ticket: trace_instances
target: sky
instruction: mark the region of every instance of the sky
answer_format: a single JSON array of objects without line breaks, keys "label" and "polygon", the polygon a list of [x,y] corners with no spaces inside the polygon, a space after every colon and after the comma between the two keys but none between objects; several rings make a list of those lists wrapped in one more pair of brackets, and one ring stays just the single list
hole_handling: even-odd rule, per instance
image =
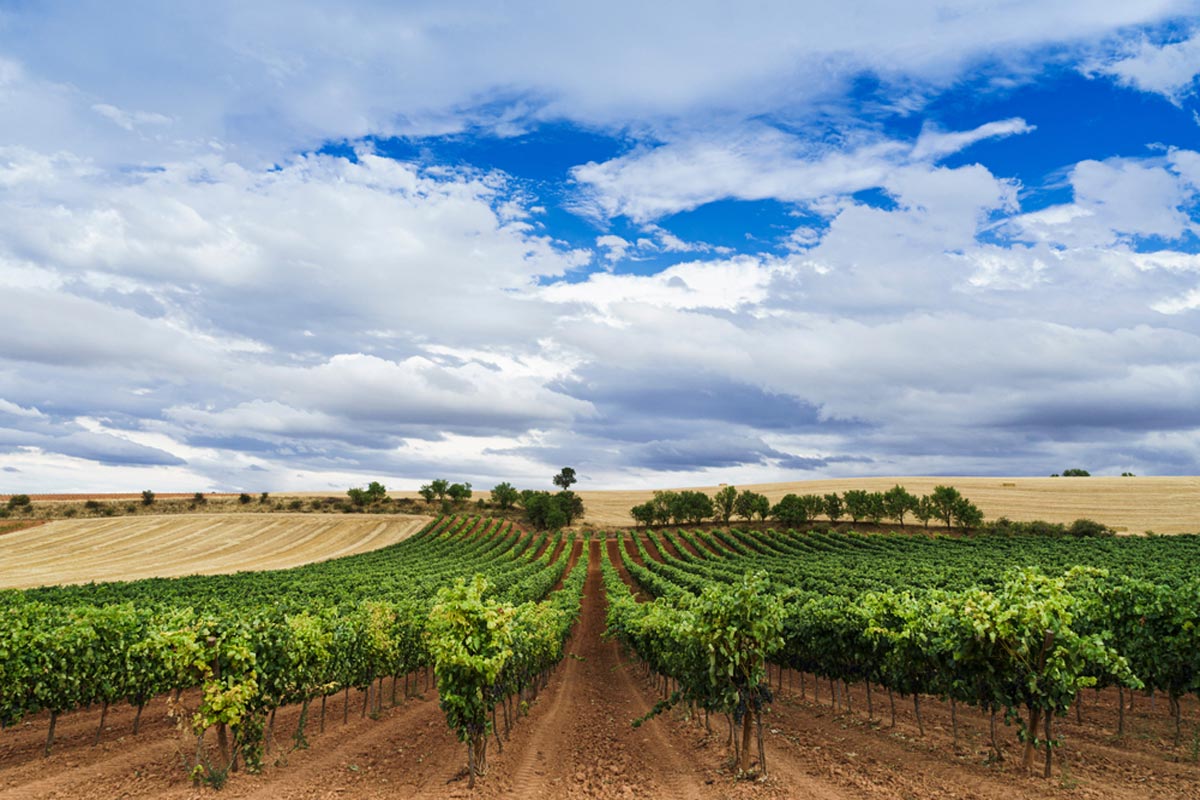
[{"label": "sky", "polygon": [[544,489],[562,465],[576,468],[582,489],[688,486],[879,475],[1045,475],[1078,466],[1095,474],[1200,475],[1200,1],[1022,0],[787,2],[378,2],[36,3],[0,0],[0,492],[340,490],[375,479],[402,490],[436,478]]}]

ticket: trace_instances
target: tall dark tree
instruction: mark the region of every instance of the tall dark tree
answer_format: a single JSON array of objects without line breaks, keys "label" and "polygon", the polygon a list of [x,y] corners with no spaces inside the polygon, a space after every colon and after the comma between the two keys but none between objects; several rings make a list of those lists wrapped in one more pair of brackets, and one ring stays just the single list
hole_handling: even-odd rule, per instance
[{"label": "tall dark tree", "polygon": [[570,467],[563,467],[559,474],[555,475],[552,480],[554,485],[559,487],[563,490],[569,490],[572,485],[577,482],[576,471]]}]

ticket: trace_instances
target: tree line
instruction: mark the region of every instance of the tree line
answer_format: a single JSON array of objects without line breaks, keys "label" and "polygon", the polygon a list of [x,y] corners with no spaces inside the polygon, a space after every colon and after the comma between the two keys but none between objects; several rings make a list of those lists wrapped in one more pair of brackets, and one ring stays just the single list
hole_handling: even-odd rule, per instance
[{"label": "tree line", "polygon": [[696,524],[711,519],[727,525],[735,515],[746,522],[773,519],[786,526],[793,527],[824,518],[834,523],[847,519],[855,524],[864,521],[878,525],[887,520],[903,525],[910,516],[927,526],[936,519],[947,527],[975,528],[983,523],[983,512],[953,487],[939,485],[928,495],[914,495],[899,484],[884,492],[872,492],[858,489],[826,494],[788,494],[772,505],[765,495],[749,490],[739,491],[732,485],[723,487],[712,496],[698,490],[656,491],[652,499],[629,509],[631,516],[639,525]]}]

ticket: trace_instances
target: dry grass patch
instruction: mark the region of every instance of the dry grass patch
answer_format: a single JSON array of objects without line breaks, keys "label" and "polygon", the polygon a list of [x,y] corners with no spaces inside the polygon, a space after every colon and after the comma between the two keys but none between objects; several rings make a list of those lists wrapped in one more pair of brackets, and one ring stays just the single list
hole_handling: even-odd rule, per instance
[{"label": "dry grass patch", "polygon": [[188,515],[123,517],[56,521],[5,534],[0,549],[0,588],[24,588],[48,584],[79,583],[284,568],[373,550],[399,542],[421,529],[429,518],[406,515],[325,515],[303,514],[237,515],[192,514]]}]

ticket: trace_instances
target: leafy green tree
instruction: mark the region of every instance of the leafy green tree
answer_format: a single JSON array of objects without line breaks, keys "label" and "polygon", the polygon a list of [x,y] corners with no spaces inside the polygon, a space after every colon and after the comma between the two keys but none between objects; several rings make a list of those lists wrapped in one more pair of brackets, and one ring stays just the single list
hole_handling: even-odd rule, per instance
[{"label": "leafy green tree", "polygon": [[674,494],[671,507],[671,516],[677,522],[681,521],[695,524],[713,515],[713,504],[708,495],[702,492],[693,490],[684,490]]},{"label": "leafy green tree", "polygon": [[735,505],[735,512],[746,521],[750,521],[756,516],[761,520],[765,520],[770,513],[771,506],[767,496],[748,490],[743,490],[738,496]]},{"label": "leafy green tree", "polygon": [[655,491],[650,502],[654,511],[654,515],[653,522],[660,525],[668,524],[672,520],[674,511],[678,508],[677,493],[673,491]]},{"label": "leafy green tree", "polygon": [[207,503],[207,499],[205,495],[201,492],[195,492],[193,496],[193,505],[203,505]]},{"label": "leafy green tree", "polygon": [[947,528],[951,527],[954,516],[955,505],[960,502],[962,496],[958,490],[952,487],[942,486],[934,486],[930,498],[936,517],[944,522]]},{"label": "leafy green tree", "polygon": [[821,515],[825,513],[826,507],[825,499],[822,496],[814,494],[806,494],[800,496],[800,501],[806,512],[808,521],[814,520]]},{"label": "leafy green tree", "polygon": [[808,508],[799,495],[790,492],[771,508],[770,515],[783,525],[792,528],[802,525],[808,521]]},{"label": "leafy green tree", "polygon": [[953,505],[952,513],[956,525],[961,528],[969,530],[980,526],[983,522],[984,517],[980,509],[964,497],[960,497]]},{"label": "leafy green tree", "polygon": [[373,481],[368,484],[366,491],[367,502],[374,503],[382,501],[387,498],[387,491],[385,486],[381,483],[377,481]]},{"label": "leafy green tree", "polygon": [[728,525],[731,517],[735,511],[735,507],[738,494],[735,486],[729,485],[720,488],[712,499],[715,517],[721,520],[722,524]]},{"label": "leafy green tree", "polygon": [[918,497],[908,492],[903,486],[897,485],[883,494],[885,512],[887,517],[894,520],[900,525],[904,526],[904,518],[907,514],[915,512],[919,501]]},{"label": "leafy green tree", "polygon": [[472,496],[472,488],[469,482],[451,484],[447,489],[446,493],[455,505],[460,505]]},{"label": "leafy green tree", "polygon": [[633,506],[630,510],[630,514],[638,524],[647,527],[654,524],[656,516],[656,510],[652,501],[647,502]]},{"label": "leafy green tree", "polygon": [[491,499],[501,510],[507,510],[513,507],[520,499],[520,494],[509,482],[502,482],[494,487],[491,491]]},{"label": "leafy green tree", "polygon": [[141,501],[143,506],[151,506],[155,501],[155,493],[150,490],[143,490],[141,494],[142,499]]},{"label": "leafy green tree", "polygon": [[559,487],[563,490],[569,490],[571,485],[575,484],[577,481],[576,473],[574,469],[570,467],[563,467],[559,473],[553,477],[552,481],[554,485]]},{"label": "leafy green tree", "polygon": [[568,490],[564,490],[555,496],[555,501],[560,511],[565,518],[565,525],[569,526],[578,518],[582,516],[584,512],[584,505],[581,497],[572,491]]},{"label": "leafy green tree", "polygon": [[861,520],[867,517],[870,511],[870,493],[864,490],[849,490],[843,493],[843,499],[845,511],[850,517],[853,523],[857,523]]},{"label": "leafy green tree", "polygon": [[920,521],[925,528],[929,528],[929,521],[936,517],[936,510],[931,499],[927,494],[919,497],[916,505],[913,510],[914,517]]},{"label": "leafy green tree", "polygon": [[357,487],[352,487],[347,490],[348,497],[355,507],[360,507],[360,508],[366,505],[368,497],[367,493],[364,489]]},{"label": "leafy green tree", "polygon": [[887,515],[885,502],[883,493],[879,492],[868,492],[865,505],[865,515],[868,520],[878,526]]},{"label": "leafy green tree", "polygon": [[1077,468],[1073,468],[1069,469],[1066,469],[1061,473],[1063,477],[1090,477],[1090,472],[1085,469]]},{"label": "leafy green tree", "polygon": [[10,497],[7,503],[7,507],[11,510],[26,509],[30,508],[32,505],[30,498],[27,494],[17,494]]},{"label": "leafy green tree", "polygon": [[246,505],[252,502],[252,499],[250,495],[246,493],[240,493],[238,499],[239,504]]},{"label": "leafy green tree", "polygon": [[845,511],[842,499],[837,493],[828,493],[823,496],[824,504],[824,513],[831,521],[835,523],[844,515]]}]

